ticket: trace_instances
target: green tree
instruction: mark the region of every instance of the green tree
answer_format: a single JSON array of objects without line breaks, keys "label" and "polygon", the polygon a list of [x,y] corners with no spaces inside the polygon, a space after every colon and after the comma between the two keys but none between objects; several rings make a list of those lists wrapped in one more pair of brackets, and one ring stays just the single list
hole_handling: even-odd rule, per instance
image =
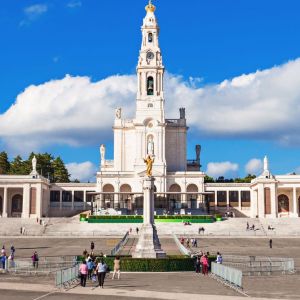
[{"label": "green tree", "polygon": [[10,167],[10,174],[15,175],[28,175],[27,166],[26,162],[23,161],[21,156],[19,155],[14,158],[15,159],[11,162]]},{"label": "green tree", "polygon": [[4,151],[0,153],[0,174],[8,174],[10,170],[10,164],[8,160],[8,156],[6,152],[5,153]]},{"label": "green tree", "polygon": [[67,168],[66,168],[64,163],[60,157],[56,157],[52,162],[53,174],[53,182],[61,182],[59,183],[66,182],[70,182],[70,175],[68,172]]},{"label": "green tree", "polygon": [[204,177],[204,182],[207,183],[214,183],[215,181],[213,178],[207,175]]}]

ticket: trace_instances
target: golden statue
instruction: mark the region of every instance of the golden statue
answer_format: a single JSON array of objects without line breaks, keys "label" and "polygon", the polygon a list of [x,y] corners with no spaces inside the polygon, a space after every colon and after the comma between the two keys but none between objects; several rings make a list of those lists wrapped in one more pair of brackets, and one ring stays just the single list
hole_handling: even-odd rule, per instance
[{"label": "golden statue", "polygon": [[144,161],[145,162],[147,166],[146,173],[147,176],[150,177],[152,176],[152,168],[154,161],[154,156],[152,159],[150,155],[148,155]]}]

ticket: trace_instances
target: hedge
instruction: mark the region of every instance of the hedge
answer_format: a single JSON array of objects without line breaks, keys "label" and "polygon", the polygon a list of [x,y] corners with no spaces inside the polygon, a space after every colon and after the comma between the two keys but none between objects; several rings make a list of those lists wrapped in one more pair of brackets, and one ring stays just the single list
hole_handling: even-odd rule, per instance
[{"label": "hedge", "polygon": [[[186,271],[195,271],[195,266],[196,258],[192,258],[184,256],[170,256],[164,259],[141,258],[123,257],[120,258],[120,267],[121,271],[134,272],[163,272]],[[111,270],[113,270],[113,265],[114,257],[109,256],[103,258],[104,260]],[[217,256],[210,256],[209,258],[210,262],[215,260]],[[81,257],[79,261],[83,258]]]},{"label": "hedge", "polygon": [[[90,223],[143,223],[143,216],[139,215],[110,215],[92,216],[85,218],[85,214],[80,214],[80,220],[83,221],[87,220],[89,224]],[[214,217],[210,215],[156,215],[154,217],[156,222],[181,222],[202,223],[211,223],[215,221]]]}]

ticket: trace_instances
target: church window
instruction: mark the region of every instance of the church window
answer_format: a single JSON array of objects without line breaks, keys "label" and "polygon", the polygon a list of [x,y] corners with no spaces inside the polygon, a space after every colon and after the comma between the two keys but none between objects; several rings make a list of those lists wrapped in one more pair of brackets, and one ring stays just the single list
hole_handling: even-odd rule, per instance
[{"label": "church window", "polygon": [[154,89],[153,84],[154,86],[154,81],[152,76],[149,76],[147,80],[147,95],[153,95],[153,91]]},{"label": "church window", "polygon": [[153,37],[152,33],[149,33],[148,36],[148,42],[151,43],[152,43],[153,39]]},{"label": "church window", "polygon": [[[152,102],[151,104],[150,102],[148,105],[148,108],[152,108],[153,106]],[[150,126],[149,125],[149,127],[150,127]]]}]

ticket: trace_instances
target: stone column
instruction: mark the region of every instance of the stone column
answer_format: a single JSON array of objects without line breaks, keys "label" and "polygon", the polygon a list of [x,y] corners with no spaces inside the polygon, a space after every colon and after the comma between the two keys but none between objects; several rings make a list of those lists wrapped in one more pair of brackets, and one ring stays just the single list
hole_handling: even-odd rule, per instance
[{"label": "stone column", "polygon": [[272,184],[270,188],[270,193],[271,209],[271,213],[272,217],[276,218],[278,214],[277,209],[278,211],[277,198],[277,193],[275,184]]},{"label": "stone column", "polygon": [[217,196],[217,192],[215,189],[215,200],[214,198],[215,202],[215,209],[216,209],[218,205],[218,203],[217,199],[218,201]]},{"label": "stone column", "polygon": [[72,207],[71,207],[73,211],[74,209],[74,190],[72,190]]},{"label": "stone column", "polygon": [[30,206],[30,184],[25,184],[23,188],[23,203],[22,214],[22,218],[29,218]]},{"label": "stone column", "polygon": [[293,217],[298,217],[297,201],[297,195],[296,191],[297,193],[296,187],[293,187],[293,214],[292,212]]},{"label": "stone column", "polygon": [[42,196],[42,192],[43,192],[42,188],[42,184],[38,184],[36,188],[36,214],[38,218],[41,218],[42,214],[42,200],[43,202]]},{"label": "stone column", "polygon": [[59,191],[60,195],[60,202],[59,200],[60,206],[59,207],[61,211],[62,209],[62,190]]},{"label": "stone column", "polygon": [[84,201],[83,206],[84,204],[83,208],[86,209],[86,192],[84,189],[83,194],[83,203]]},{"label": "stone column", "polygon": [[241,190],[239,190],[238,193],[238,207],[240,211],[242,210],[241,195]]},{"label": "stone column", "polygon": [[3,206],[3,210],[2,217],[7,217],[8,215],[7,211],[8,209],[8,188],[6,187],[4,187],[4,193]]},{"label": "stone column", "polygon": [[229,190],[227,190],[226,193],[226,204],[228,210],[230,206],[229,199]]},{"label": "stone column", "polygon": [[251,188],[250,193],[250,199],[251,217],[254,218],[255,218],[258,213],[257,212],[257,190],[252,190]]},{"label": "stone column", "polygon": [[153,225],[154,223],[154,180],[156,180],[152,177],[146,177],[143,182],[144,200],[143,216],[144,218],[143,223],[147,225]]},{"label": "stone column", "polygon": [[265,203],[264,192],[264,185],[262,184],[261,183],[258,187],[258,214],[260,218],[264,218],[265,216],[265,205],[264,201]]}]

